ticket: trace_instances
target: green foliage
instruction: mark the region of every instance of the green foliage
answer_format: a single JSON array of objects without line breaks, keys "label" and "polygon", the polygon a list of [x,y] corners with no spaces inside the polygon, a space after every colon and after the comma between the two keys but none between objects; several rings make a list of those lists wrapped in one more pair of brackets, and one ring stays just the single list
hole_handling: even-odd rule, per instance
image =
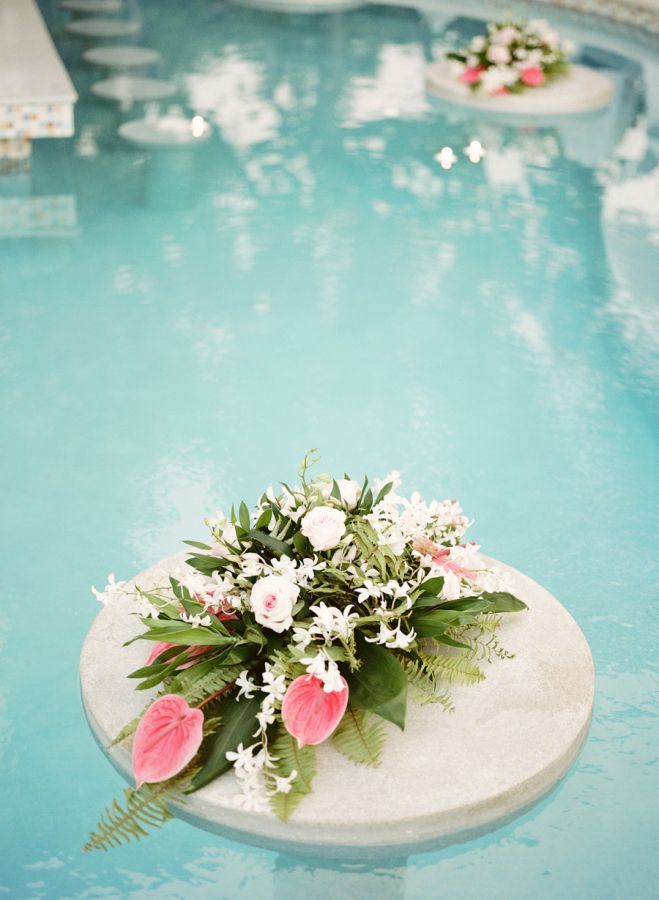
[{"label": "green foliage", "polygon": [[312,791],[312,783],[316,773],[315,747],[309,745],[299,748],[297,740],[282,727],[274,741],[270,746],[270,751],[276,759],[274,766],[271,770],[272,774],[267,779],[270,788],[274,787],[274,776],[289,777],[294,770],[298,773],[288,793],[278,792],[271,796],[271,807],[281,820],[287,821],[302,799]]},{"label": "green foliage", "polygon": [[386,734],[382,720],[364,711],[349,705],[338,727],[332,737],[332,742],[336,749],[354,762],[372,766],[379,765]]},{"label": "green foliage", "polygon": [[455,708],[452,702],[450,691],[440,686],[436,677],[424,664],[420,659],[407,661],[405,668],[412,696],[420,705],[433,704],[439,704],[448,712],[453,712]]},{"label": "green foliage", "polygon": [[239,744],[247,746],[253,742],[253,737],[258,727],[256,717],[261,705],[261,698],[257,695],[250,699],[238,700],[233,694],[221,699],[213,711],[222,718],[222,727],[202,744],[198,770],[191,780],[189,792],[194,792],[215,779],[228,770],[232,765],[226,757],[227,751],[235,751]]},{"label": "green foliage", "polygon": [[361,663],[360,667],[346,676],[350,692],[351,704],[360,709],[374,712],[403,729],[405,720],[407,693],[407,679],[400,663],[392,653],[383,646],[370,643],[359,639],[357,655]]},{"label": "green foliage", "polygon": [[107,850],[128,842],[133,838],[140,839],[149,835],[149,830],[158,828],[173,817],[167,805],[167,801],[175,797],[182,783],[188,776],[182,779],[154,784],[146,784],[137,789],[126,787],[123,792],[124,801],[123,806],[116,798],[101,817],[97,826],[97,831],[90,833],[88,841],[82,851],[87,853],[93,850]]},{"label": "green foliage", "polygon": [[468,685],[477,683],[484,680],[485,676],[481,669],[472,661],[460,654],[450,656],[440,652],[433,656],[421,650],[418,655],[426,672],[432,675],[435,681],[443,680],[450,684],[463,684]]}]

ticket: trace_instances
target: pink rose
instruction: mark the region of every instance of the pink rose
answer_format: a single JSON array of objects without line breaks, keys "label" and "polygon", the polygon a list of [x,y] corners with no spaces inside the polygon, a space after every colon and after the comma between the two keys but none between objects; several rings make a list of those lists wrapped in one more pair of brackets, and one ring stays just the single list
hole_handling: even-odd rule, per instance
[{"label": "pink rose", "polygon": [[294,679],[288,688],[284,698],[281,711],[284,724],[289,733],[297,739],[299,746],[320,744],[330,736],[343,717],[348,701],[348,685],[342,677],[343,689],[339,691],[326,692],[320,678],[313,675],[303,675]]},{"label": "pink rose", "polygon": [[251,593],[251,605],[255,618],[258,623],[279,633],[289,629],[293,623],[292,610],[298,598],[300,588],[286,577],[275,575],[270,575],[262,578],[254,583]]},{"label": "pink rose", "polygon": [[460,81],[466,84],[472,84],[477,83],[480,79],[482,69],[479,67],[466,67],[459,76]]},{"label": "pink rose", "polygon": [[521,70],[520,77],[523,83],[528,86],[535,87],[543,85],[545,79],[544,74],[540,68],[536,66],[531,66]]}]

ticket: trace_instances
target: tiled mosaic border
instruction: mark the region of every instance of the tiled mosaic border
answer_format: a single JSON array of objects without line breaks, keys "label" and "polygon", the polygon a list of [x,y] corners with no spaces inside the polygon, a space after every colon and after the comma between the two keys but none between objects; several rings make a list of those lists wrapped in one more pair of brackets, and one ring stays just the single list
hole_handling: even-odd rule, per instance
[{"label": "tiled mosaic border", "polygon": [[74,134],[73,103],[42,103],[0,103],[0,139],[28,138],[33,139],[52,137],[70,137]]}]

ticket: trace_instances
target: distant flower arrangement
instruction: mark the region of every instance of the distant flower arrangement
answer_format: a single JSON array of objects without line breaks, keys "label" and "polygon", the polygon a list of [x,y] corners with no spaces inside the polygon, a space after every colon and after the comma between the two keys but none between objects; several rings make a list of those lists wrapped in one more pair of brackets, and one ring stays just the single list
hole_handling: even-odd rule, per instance
[{"label": "distant flower arrangement", "polygon": [[425,502],[417,492],[407,499],[395,493],[401,483],[396,472],[370,487],[348,478],[308,477],[313,460],[307,454],[299,471],[301,486],[265,491],[252,514],[243,502],[236,512],[209,520],[210,543],[186,542],[195,548],[186,566],[146,587],[116,583],[112,575],[104,592],[94,591],[103,604],[129,598],[146,630],[135,638],[151,642],[144,666],[131,674],[139,690],[158,687],[161,693],[112,742],[131,741],[136,788],[126,788],[124,805],[114,801],[84,849],[107,849],[171,818],[167,801],[203,787],[233,767],[240,788],[234,802],[246,811],[271,809],[285,821],[311,788],[316,769],[314,747],[331,738],[334,747],[356,763],[378,765],[385,737],[384,720],[404,728],[408,695],[423,703],[438,703],[451,711],[450,683],[476,683],[485,677],[477,661],[509,657],[496,638],[502,614],[527,608],[509,592],[508,575],[485,565],[475,544],[463,542],[470,523],[455,500]]},{"label": "distant flower arrangement", "polygon": [[500,22],[487,24],[487,34],[474,37],[466,47],[446,53],[447,58],[456,62],[456,76],[474,92],[482,91],[490,95],[514,94],[523,92],[528,88],[540,87],[569,72],[569,53],[573,51],[570,42],[560,40],[557,32],[551,28],[545,20],[534,20],[527,24],[522,22]]}]

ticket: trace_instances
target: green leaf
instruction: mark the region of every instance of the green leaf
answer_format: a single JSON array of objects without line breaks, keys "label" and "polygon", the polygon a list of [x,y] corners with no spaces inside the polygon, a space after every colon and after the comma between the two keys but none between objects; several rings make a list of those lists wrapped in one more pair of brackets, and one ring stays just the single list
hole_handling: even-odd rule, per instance
[{"label": "green leaf", "polygon": [[482,599],[489,601],[490,605],[487,610],[488,612],[497,613],[522,611],[528,609],[527,605],[518,598],[511,594],[506,592],[495,592],[493,593],[485,593],[481,595]]},{"label": "green leaf", "polygon": [[240,524],[245,531],[249,531],[251,526],[249,510],[247,506],[244,501],[240,503],[239,512],[239,517]]},{"label": "green leaf", "polygon": [[336,480],[334,480],[330,495],[334,499],[336,499],[339,503],[343,501],[342,500],[340,489]]},{"label": "green leaf", "polygon": [[272,517],[273,513],[272,509],[268,506],[261,514],[257,520],[255,524],[255,529],[261,529],[267,527]]},{"label": "green leaf", "polygon": [[413,613],[410,620],[418,638],[442,636],[446,630],[453,625],[470,624],[476,621],[475,615],[457,610],[442,609],[418,613]]},{"label": "green leaf", "polygon": [[226,646],[235,643],[235,637],[222,635],[205,628],[194,628],[181,621],[180,627],[176,627],[176,623],[166,626],[154,627],[124,643],[125,647],[139,640],[163,641],[169,643],[190,646],[203,646],[207,645],[218,646]]},{"label": "green leaf", "polygon": [[309,550],[310,545],[308,541],[301,532],[295,532],[293,536],[293,542],[295,549],[302,560],[310,555]]},{"label": "green leaf", "polygon": [[255,529],[248,532],[247,537],[255,543],[265,547],[274,553],[278,556],[291,556],[291,549],[290,545],[279,540],[264,532]]},{"label": "green leaf", "polygon": [[436,598],[443,589],[445,580],[443,576],[437,576],[425,580],[420,586],[424,594],[433,594]]},{"label": "green leaf", "polygon": [[405,720],[407,693],[407,681],[404,670],[393,654],[382,646],[359,640],[357,654],[362,663],[359,669],[346,676],[349,687],[351,704],[360,709],[372,711],[403,729]]},{"label": "green leaf", "polygon": [[477,597],[469,597],[458,600],[442,602],[440,605],[440,610],[454,611],[458,611],[466,613],[476,614],[484,612],[495,612],[490,603],[481,596]]},{"label": "green leaf", "polygon": [[442,603],[441,599],[436,594],[420,594],[413,602],[413,607],[415,610],[431,608],[440,606]]},{"label": "green leaf", "polygon": [[211,549],[209,545],[202,542],[191,540],[184,540],[183,543],[184,543],[198,549],[205,550],[209,550]]},{"label": "green leaf", "polygon": [[[289,777],[294,770],[298,773],[291,785],[291,789],[288,793],[278,792],[271,797],[271,806],[281,820],[287,821],[294,810],[305,796],[311,792],[313,779],[316,773],[315,748],[309,745],[299,747],[295,738],[282,728],[277,737],[270,746],[273,756],[277,758],[273,769],[269,770],[275,775],[281,777]],[[274,777],[269,777],[269,786],[274,787]]]},{"label": "green leaf", "polygon": [[381,489],[378,494],[373,505],[377,506],[379,502],[380,502],[390,493],[393,488],[393,482],[387,482]]},{"label": "green leaf", "polygon": [[209,576],[219,569],[226,568],[227,561],[211,556],[204,555],[202,556],[191,556],[186,561],[188,565],[197,571]]},{"label": "green leaf", "polygon": [[235,750],[241,742],[245,747],[253,743],[253,737],[257,727],[256,714],[260,710],[262,699],[258,696],[248,699],[238,700],[231,694],[219,702],[213,713],[221,717],[222,724],[219,730],[207,741],[202,746],[200,761],[200,769],[193,778],[189,792],[194,792],[215,779],[229,769],[232,764],[226,757],[226,752]]},{"label": "green leaf", "polygon": [[335,748],[354,762],[372,766],[379,765],[386,734],[382,720],[361,709],[357,709],[349,705],[338,727],[332,737],[332,742]]}]

